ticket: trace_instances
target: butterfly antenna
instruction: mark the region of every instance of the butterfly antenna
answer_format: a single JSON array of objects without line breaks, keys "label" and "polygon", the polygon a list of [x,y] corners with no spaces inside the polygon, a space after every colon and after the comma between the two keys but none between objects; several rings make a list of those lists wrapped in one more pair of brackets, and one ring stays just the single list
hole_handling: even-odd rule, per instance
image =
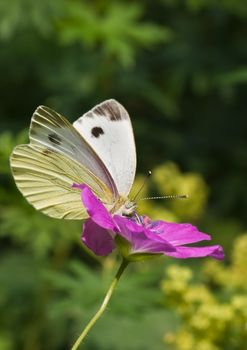
[{"label": "butterfly antenna", "polygon": [[187,195],[166,195],[164,196],[148,197],[143,198],[139,199],[139,201],[148,200],[164,199],[186,199],[190,197]]},{"label": "butterfly antenna", "polygon": [[135,195],[133,199],[133,200],[135,203],[138,196],[141,192],[145,186],[149,178],[152,174],[153,173],[149,170],[147,175],[146,175],[144,180],[143,183],[140,188]]}]

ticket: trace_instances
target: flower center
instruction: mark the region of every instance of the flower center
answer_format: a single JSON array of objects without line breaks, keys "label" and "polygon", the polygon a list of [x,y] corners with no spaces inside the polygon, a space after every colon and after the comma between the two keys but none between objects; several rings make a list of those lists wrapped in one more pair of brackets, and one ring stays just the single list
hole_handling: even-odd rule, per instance
[{"label": "flower center", "polygon": [[133,215],[133,221],[134,221],[138,224],[143,226],[148,229],[153,233],[156,234],[160,234],[162,230],[159,230],[160,221],[152,221],[146,216],[139,216],[136,212],[134,217]]}]

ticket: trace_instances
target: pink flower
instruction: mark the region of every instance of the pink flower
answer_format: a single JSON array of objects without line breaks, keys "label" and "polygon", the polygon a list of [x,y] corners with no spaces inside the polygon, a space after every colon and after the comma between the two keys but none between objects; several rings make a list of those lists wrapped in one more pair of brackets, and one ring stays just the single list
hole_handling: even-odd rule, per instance
[{"label": "pink flower", "polygon": [[83,184],[78,185],[74,184],[73,186],[81,190],[82,201],[90,217],[84,222],[82,239],[85,245],[97,255],[107,255],[111,253],[114,248],[118,247],[122,255],[129,260],[136,260],[146,256],[161,254],[177,258],[191,258],[211,256],[216,259],[224,259],[224,253],[220,245],[203,246],[203,247],[188,246],[186,245],[212,239],[209,235],[201,232],[194,226],[190,224],[184,224],[170,223],[163,221],[151,221],[147,216],[143,217],[136,214],[130,218],[118,215],[112,215],[95,196],[90,189],[90,188]]}]

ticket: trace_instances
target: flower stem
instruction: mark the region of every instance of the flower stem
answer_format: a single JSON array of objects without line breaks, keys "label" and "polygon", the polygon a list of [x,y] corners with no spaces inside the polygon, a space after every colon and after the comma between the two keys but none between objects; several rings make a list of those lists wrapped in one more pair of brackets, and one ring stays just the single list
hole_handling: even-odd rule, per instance
[{"label": "flower stem", "polygon": [[77,350],[84,339],[90,330],[94,325],[99,318],[101,317],[105,310],[115,289],[120,278],[129,263],[130,262],[124,259],[123,260],[110,286],[100,307],[96,313],[91,319],[86,326],[72,347],[71,350]]}]

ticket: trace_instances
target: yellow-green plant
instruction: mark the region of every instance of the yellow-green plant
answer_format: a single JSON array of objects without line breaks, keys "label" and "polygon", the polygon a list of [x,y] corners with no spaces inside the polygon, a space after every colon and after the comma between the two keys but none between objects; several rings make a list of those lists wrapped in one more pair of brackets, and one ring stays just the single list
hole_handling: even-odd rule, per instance
[{"label": "yellow-green plant", "polygon": [[[152,172],[152,175],[144,190],[141,194],[141,197],[154,196],[154,195],[161,196],[168,195],[185,194],[189,197],[185,200],[174,199],[160,200],[150,200],[140,201],[138,205],[141,212],[146,212],[155,219],[161,217],[168,221],[196,221],[200,219],[205,210],[207,202],[209,190],[204,180],[200,174],[194,173],[182,173],[177,165],[172,162],[166,162],[154,168]],[[136,181],[132,193],[134,195],[140,187],[144,180],[143,176],[139,176]]]},{"label": "yellow-green plant", "polygon": [[227,267],[215,261],[207,261],[204,268],[204,273],[200,275],[199,281],[195,274],[191,269],[175,265],[169,266],[166,272],[166,276],[161,285],[164,296],[165,304],[174,307],[177,312],[180,316],[181,324],[176,332],[165,334],[164,339],[166,344],[170,344],[174,349],[181,350],[245,350],[247,342],[247,285],[246,281],[247,273],[247,233],[236,239],[233,250],[231,264]]}]

